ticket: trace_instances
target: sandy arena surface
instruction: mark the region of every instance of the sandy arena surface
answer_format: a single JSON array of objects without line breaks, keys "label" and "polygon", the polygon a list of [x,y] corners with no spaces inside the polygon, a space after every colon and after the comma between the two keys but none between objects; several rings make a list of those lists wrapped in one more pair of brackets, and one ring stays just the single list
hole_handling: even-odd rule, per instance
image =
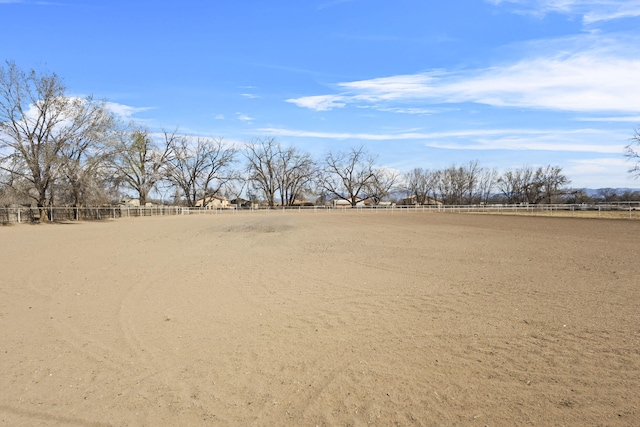
[{"label": "sandy arena surface", "polygon": [[597,220],[400,212],[266,212],[174,217],[135,218],[93,223],[0,226],[0,425],[13,426],[324,426],[517,426],[639,426],[640,418],[640,221]]}]

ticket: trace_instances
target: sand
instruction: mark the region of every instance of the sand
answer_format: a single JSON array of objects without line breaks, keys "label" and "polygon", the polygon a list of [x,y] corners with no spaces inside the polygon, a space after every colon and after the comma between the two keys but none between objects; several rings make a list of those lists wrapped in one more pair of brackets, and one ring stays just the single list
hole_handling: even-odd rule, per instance
[{"label": "sand", "polygon": [[399,212],[273,212],[121,219],[113,221],[0,227],[0,426],[209,426],[348,426],[516,426],[640,426],[640,222],[634,221]]}]

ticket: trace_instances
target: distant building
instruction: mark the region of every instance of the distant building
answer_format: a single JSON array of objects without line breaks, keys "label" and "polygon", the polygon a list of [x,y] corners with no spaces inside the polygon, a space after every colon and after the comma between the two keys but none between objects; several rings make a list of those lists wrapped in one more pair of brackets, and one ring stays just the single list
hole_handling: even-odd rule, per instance
[{"label": "distant building", "polygon": [[216,195],[210,195],[203,198],[196,200],[195,207],[203,207],[209,209],[222,209],[229,208],[230,204],[228,200],[224,197]]},{"label": "distant building", "polygon": [[[331,203],[334,208],[351,208],[352,206],[350,200],[347,200],[339,198],[334,198]],[[363,200],[360,198],[356,198],[356,206],[363,206]]]},{"label": "distant building", "polygon": [[230,202],[231,206],[236,208],[239,209],[255,209],[258,207],[258,203],[255,203],[250,200],[245,199],[238,197],[239,198],[232,199]]},{"label": "distant building", "polygon": [[121,206],[126,207],[139,207],[140,205],[140,200],[137,198],[125,197],[121,199],[120,204]]}]

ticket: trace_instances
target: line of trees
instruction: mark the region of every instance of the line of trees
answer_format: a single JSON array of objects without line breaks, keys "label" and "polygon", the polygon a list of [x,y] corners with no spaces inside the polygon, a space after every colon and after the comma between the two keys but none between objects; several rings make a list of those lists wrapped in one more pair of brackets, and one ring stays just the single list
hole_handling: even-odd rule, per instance
[{"label": "line of trees", "polygon": [[[567,187],[570,182],[559,166],[523,167],[503,172],[483,167],[476,161],[437,170],[418,168],[402,174],[378,164],[377,158],[362,146],[340,151],[330,151],[319,160],[295,147],[282,145],[274,138],[258,138],[242,145],[228,143],[222,138],[188,137],[176,131],[154,134],[136,122],[123,123],[111,113],[106,102],[89,97],[69,97],[61,78],[54,73],[21,70],[11,61],[0,69],[0,204],[27,203],[38,206],[44,219],[51,205],[77,206],[115,204],[124,193],[133,194],[143,205],[152,198],[167,191],[174,192],[173,202],[193,206],[205,196],[217,195],[263,202],[270,206],[290,206],[304,200],[322,203],[338,198],[355,205],[365,199],[376,205],[386,199],[411,196],[410,203],[425,204],[440,202],[445,204],[512,203],[550,203],[582,200],[584,195]],[[640,137],[636,133],[635,144],[627,147],[626,157],[637,160]]]}]

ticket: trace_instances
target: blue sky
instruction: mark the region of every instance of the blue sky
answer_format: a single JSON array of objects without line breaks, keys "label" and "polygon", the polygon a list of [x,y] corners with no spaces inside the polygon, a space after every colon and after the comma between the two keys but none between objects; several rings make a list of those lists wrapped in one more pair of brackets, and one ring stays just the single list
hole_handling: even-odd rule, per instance
[{"label": "blue sky", "polygon": [[256,137],[275,137],[285,145],[294,145],[319,157],[330,149],[341,150],[362,145],[378,156],[379,164],[405,172],[415,167],[438,169],[475,160],[483,166],[504,169],[552,164],[561,166],[575,187],[640,187],[640,181],[630,179],[623,149],[640,123],[640,0],[318,0],[158,1],[0,0],[0,59],[14,61],[22,68],[45,68],[63,77],[70,93],[108,99],[118,114],[144,123],[154,131],[179,129],[182,133],[225,138],[229,142],[245,143]]}]

